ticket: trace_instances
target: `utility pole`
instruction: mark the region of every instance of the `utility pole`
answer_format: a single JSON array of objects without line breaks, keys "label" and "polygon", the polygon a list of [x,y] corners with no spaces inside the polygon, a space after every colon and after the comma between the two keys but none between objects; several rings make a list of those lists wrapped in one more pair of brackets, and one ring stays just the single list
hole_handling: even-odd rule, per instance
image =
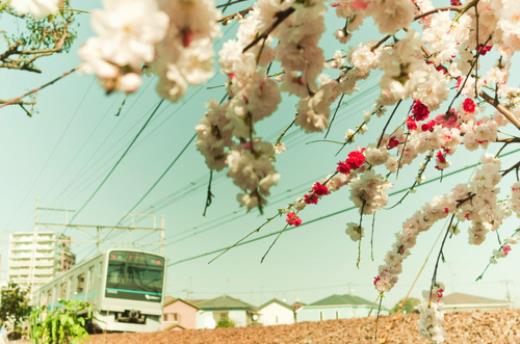
[{"label": "utility pole", "polygon": [[105,230],[114,231],[128,231],[132,232],[139,231],[144,231],[159,232],[160,238],[160,251],[162,255],[164,253],[165,239],[165,221],[163,216],[158,227],[154,215],[153,226],[136,226],[134,222],[130,225],[118,225],[92,224],[72,224],[66,217],[64,223],[56,222],[42,222],[40,218],[40,211],[75,213],[75,210],[54,208],[39,207],[37,203],[35,211],[35,219],[34,228],[58,228],[63,230],[72,229],[78,230],[86,232],[95,230],[95,238],[94,242],[96,247],[96,251],[100,253],[101,245],[104,239],[100,236]]},{"label": "utility pole", "polygon": [[[160,227],[159,225],[160,231],[160,254],[163,255],[165,254],[165,220],[164,216],[161,216],[160,223]],[[155,227],[155,224],[154,225]]]}]

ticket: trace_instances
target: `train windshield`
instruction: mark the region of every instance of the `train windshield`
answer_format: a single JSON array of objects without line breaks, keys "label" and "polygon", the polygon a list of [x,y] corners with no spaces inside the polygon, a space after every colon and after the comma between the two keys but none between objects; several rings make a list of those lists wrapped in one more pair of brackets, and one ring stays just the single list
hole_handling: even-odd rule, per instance
[{"label": "train windshield", "polygon": [[106,286],[106,296],[108,297],[159,302],[161,301],[164,271],[164,258],[156,255],[137,252],[119,251],[112,251],[109,257]]}]

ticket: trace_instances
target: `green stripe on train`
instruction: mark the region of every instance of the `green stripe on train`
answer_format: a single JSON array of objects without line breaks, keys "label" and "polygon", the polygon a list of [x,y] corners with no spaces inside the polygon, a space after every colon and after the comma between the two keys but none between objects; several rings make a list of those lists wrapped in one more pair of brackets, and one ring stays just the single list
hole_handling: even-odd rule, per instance
[{"label": "green stripe on train", "polygon": [[124,289],[112,288],[107,288],[107,290],[108,292],[113,291],[119,292],[118,291],[129,293],[138,294],[145,294],[161,296],[163,294],[159,292],[152,292],[140,291]]}]

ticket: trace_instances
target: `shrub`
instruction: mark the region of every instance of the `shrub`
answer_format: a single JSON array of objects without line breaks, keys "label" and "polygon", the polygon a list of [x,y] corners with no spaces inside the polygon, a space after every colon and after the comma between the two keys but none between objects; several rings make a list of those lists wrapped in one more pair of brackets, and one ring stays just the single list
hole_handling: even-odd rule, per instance
[{"label": "shrub", "polygon": [[86,328],[88,323],[91,319],[92,314],[90,305],[88,303],[75,301],[60,301],[60,306],[52,310],[47,310],[45,307],[34,309],[30,316],[30,337],[35,344],[65,344],[78,343],[88,336]]}]

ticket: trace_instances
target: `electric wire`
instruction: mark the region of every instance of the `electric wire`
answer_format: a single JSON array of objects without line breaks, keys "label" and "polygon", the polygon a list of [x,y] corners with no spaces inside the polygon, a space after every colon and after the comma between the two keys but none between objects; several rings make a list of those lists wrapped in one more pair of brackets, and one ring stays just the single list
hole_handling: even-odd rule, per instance
[{"label": "electric wire", "polygon": [[[172,262],[167,265],[169,267],[184,263],[215,254],[231,248],[238,247],[250,244],[279,234],[283,231],[287,232],[299,229],[304,228],[308,225],[339,215],[352,210],[359,209],[355,206],[351,206],[346,208],[323,215],[307,221],[296,227],[292,227],[268,233],[255,238],[244,241],[235,245],[227,246],[206,252],[190,257],[177,260]],[[432,183],[441,179],[446,179],[450,177],[481,165],[481,162],[477,162],[460,168],[444,174],[444,175],[428,179],[415,187],[419,188]],[[390,197],[407,192],[410,187],[406,187],[387,194]],[[516,149],[509,152],[501,154],[499,157],[501,158],[515,153],[520,152],[520,149]]]},{"label": "electric wire", "polygon": [[92,200],[105,184],[126,156],[135,143],[139,137],[149,124],[163,103],[165,99],[161,99],[156,106],[143,125],[132,140],[118,160],[117,160],[108,173],[99,184],[96,188],[87,199],[81,206],[74,214],[68,223],[72,223],[77,217],[85,208]]},{"label": "electric wire", "polygon": [[[48,157],[25,195],[22,200],[18,205],[16,209],[12,214],[11,220],[8,222],[11,224],[18,214],[23,205],[26,201],[29,196],[36,186],[38,182],[47,168],[50,162],[54,156],[57,150],[67,133],[70,127],[76,118],[82,105],[90,91],[95,83],[95,80],[92,80],[88,86],[81,99],[74,111],[68,122],[62,131],[59,138],[54,145]],[[7,226],[10,227],[10,225]]]}]

